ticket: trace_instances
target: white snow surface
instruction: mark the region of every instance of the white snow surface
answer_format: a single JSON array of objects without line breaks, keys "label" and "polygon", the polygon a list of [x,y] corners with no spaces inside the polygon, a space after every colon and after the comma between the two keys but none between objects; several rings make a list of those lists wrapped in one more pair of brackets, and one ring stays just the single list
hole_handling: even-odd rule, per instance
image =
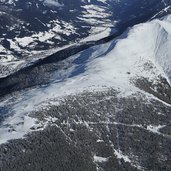
[{"label": "white snow surface", "polygon": [[62,4],[57,1],[59,0],[44,0],[44,4],[46,5],[58,7],[64,6]]},{"label": "white snow surface", "polygon": [[[140,90],[131,83],[131,80],[136,78],[143,77],[155,82],[160,75],[166,78],[170,72],[171,60],[171,37],[171,14],[162,20],[157,19],[146,23],[137,25],[123,34],[123,35],[108,43],[92,47],[76,55],[72,56],[65,61],[71,61],[72,65],[69,69],[60,72],[60,77],[56,75],[57,80],[51,83],[48,87],[40,88],[35,88],[19,94],[18,98],[15,102],[10,99],[6,99],[6,101],[0,103],[0,107],[7,105],[13,105],[11,110],[13,115],[5,120],[2,127],[0,129],[0,143],[16,138],[22,138],[24,134],[30,132],[30,129],[36,122],[34,118],[32,123],[30,120],[29,113],[49,104],[49,103],[58,104],[58,99],[71,94],[76,94],[85,90],[91,91],[104,90],[112,87],[120,92],[120,96],[129,96],[140,91]],[[21,125],[16,124],[27,121],[28,117],[30,125],[24,126],[24,129],[20,129]],[[15,127],[15,135],[13,132],[9,132],[7,128],[14,125]],[[82,62],[76,62],[79,58]],[[153,67],[148,67],[152,64]]]},{"label": "white snow surface", "polygon": [[108,158],[97,156],[95,154],[94,158],[94,162],[100,163],[105,162],[109,161],[108,160]]},{"label": "white snow surface", "polygon": [[[80,42],[84,42],[95,41],[96,39],[96,41],[109,36],[113,34],[110,33],[115,33],[113,32],[117,31],[109,27],[105,28],[107,27],[96,27],[92,28],[92,30],[90,36],[87,37],[81,40]],[[94,30],[96,31],[93,31]]]},{"label": "white snow surface", "polygon": [[[57,1],[59,0],[38,0],[41,2],[45,5],[51,6],[60,7],[63,5]],[[15,2],[19,1],[17,0],[0,0],[0,2],[5,2],[7,4],[11,5],[15,5]]]},{"label": "white snow surface", "polygon": [[131,161],[128,157],[128,156],[123,155],[121,151],[120,150],[116,151],[118,150],[114,150],[114,152],[115,156],[119,159],[123,159],[125,162],[129,162],[130,164]]}]

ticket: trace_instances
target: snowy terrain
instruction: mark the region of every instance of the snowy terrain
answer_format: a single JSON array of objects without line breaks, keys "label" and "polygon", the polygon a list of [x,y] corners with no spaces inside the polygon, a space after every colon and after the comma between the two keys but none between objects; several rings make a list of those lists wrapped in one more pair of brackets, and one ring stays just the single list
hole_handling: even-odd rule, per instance
[{"label": "snowy terrain", "polygon": [[10,170],[15,171],[31,170],[82,171],[115,171],[140,170],[144,171],[171,170],[170,146],[171,140],[171,51],[171,2],[167,0],[93,0],[25,0],[0,0],[0,112],[0,170]]},{"label": "snowy terrain", "polygon": [[[140,78],[145,78],[155,84],[158,82],[160,77],[164,77],[169,81],[170,68],[169,68],[171,60],[169,47],[171,46],[171,17],[170,15],[161,20],[156,19],[156,20],[135,26],[131,29],[127,31],[120,37],[108,43],[90,48],[66,59],[66,63],[70,63],[70,67],[54,74],[54,81],[45,87],[39,87],[21,92],[14,97],[5,98],[5,100],[0,102],[1,108],[8,106],[12,116],[8,117],[2,124],[0,131],[1,131],[0,138],[2,143],[3,143],[10,139],[17,138],[21,138],[25,133],[29,132],[31,127],[33,127],[35,122],[35,127],[43,123],[36,122],[36,120],[29,117],[29,113],[35,110],[41,109],[44,105],[46,106],[50,104],[58,104],[58,100],[69,95],[85,91],[85,90],[92,91],[103,91],[109,88],[113,88],[119,92],[119,96],[126,97],[139,92],[143,93],[147,98],[155,98],[154,96],[141,90],[134,85],[134,81]],[[9,131],[12,127],[15,131]],[[152,129],[152,126],[148,127]]]}]

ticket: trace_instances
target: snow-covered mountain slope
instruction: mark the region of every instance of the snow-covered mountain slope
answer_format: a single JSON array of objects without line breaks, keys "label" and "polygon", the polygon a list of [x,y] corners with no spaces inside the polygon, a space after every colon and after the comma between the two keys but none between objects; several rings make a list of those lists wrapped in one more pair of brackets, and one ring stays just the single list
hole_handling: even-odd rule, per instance
[{"label": "snow-covered mountain slope", "polygon": [[[78,84],[73,84],[73,88],[77,85],[82,88],[83,87],[87,87],[88,83],[93,84],[94,80],[98,79],[102,81],[96,81],[100,85],[106,85],[110,83],[113,85],[119,84],[119,87],[122,80],[123,86],[127,87],[127,83],[131,78],[140,77],[145,77],[151,80],[155,80],[155,76],[158,76],[157,73],[162,73],[164,78],[164,71],[168,78],[170,77],[170,49],[169,51],[170,43],[170,14],[162,20],[157,19],[153,21],[135,26],[130,30],[128,30],[123,34],[115,39],[115,40],[105,44],[94,46],[83,51],[78,54],[74,55],[66,60],[58,61],[59,57],[65,55],[62,53],[69,53],[65,51],[49,58],[39,61],[31,66],[27,67],[16,73],[12,75],[1,80],[1,90],[0,94],[4,95],[7,93],[20,90],[28,87],[35,86],[43,83],[49,83],[53,80],[60,82],[66,79],[76,79],[77,82],[77,76],[82,76],[87,80],[93,79],[91,81],[87,81],[86,80],[87,84],[80,80],[81,86]],[[153,66],[150,71],[150,65],[154,65],[154,69]],[[101,77],[96,77],[98,72]],[[30,78],[35,81],[30,82],[29,80]],[[25,81],[24,85],[21,84],[23,80]],[[41,78],[44,74],[45,79]],[[17,84],[17,87],[11,86]],[[5,90],[7,86],[7,91],[5,94]],[[75,51],[70,49],[67,51]],[[156,70],[155,74],[152,70]],[[48,66],[53,66],[53,69]],[[107,81],[108,77],[110,79]],[[33,76],[36,74],[36,77]]]},{"label": "snow-covered mountain slope", "polygon": [[[170,11],[170,1],[156,0],[149,1],[147,0],[135,0],[131,1],[125,0],[118,1],[114,0],[99,1],[99,0],[90,1],[70,0],[71,1],[65,0],[58,1],[52,0],[49,1],[45,0],[2,0],[0,3],[0,14],[1,18],[0,23],[0,49],[3,49],[0,53],[0,76],[4,77],[17,70],[33,60],[33,61],[47,56],[57,51],[66,45],[82,42],[95,41],[113,34],[117,32],[121,33],[128,27],[134,24],[142,22],[154,17],[162,16]],[[134,10],[131,10],[133,6]]]},{"label": "snow-covered mountain slope", "polygon": [[[171,95],[169,82],[170,74],[171,54],[170,56],[171,30],[171,16],[169,15],[161,20],[157,19],[143,24],[136,25],[132,29],[128,30],[118,38],[108,43],[92,47],[77,54],[61,62],[55,63],[51,63],[37,64],[25,72],[22,70],[15,75],[13,75],[4,79],[0,82],[0,94],[3,95],[6,88],[12,93],[5,96],[1,96],[1,112],[2,117],[6,118],[2,123],[0,134],[1,143],[9,139],[22,137],[33,126],[34,120],[30,126],[26,125],[27,119],[31,120],[32,119],[28,116],[30,112],[41,109],[42,105],[48,106],[50,104],[58,104],[58,99],[65,97],[72,94],[80,93],[84,91],[104,91],[111,88],[117,91],[119,97],[129,97],[139,93],[150,99],[155,99],[169,106],[171,103],[170,99]],[[42,78],[42,74],[45,79],[46,85],[43,86],[43,79],[35,85],[36,87],[25,89],[25,85],[27,87],[33,82]],[[16,131],[10,132],[11,128]]]}]

